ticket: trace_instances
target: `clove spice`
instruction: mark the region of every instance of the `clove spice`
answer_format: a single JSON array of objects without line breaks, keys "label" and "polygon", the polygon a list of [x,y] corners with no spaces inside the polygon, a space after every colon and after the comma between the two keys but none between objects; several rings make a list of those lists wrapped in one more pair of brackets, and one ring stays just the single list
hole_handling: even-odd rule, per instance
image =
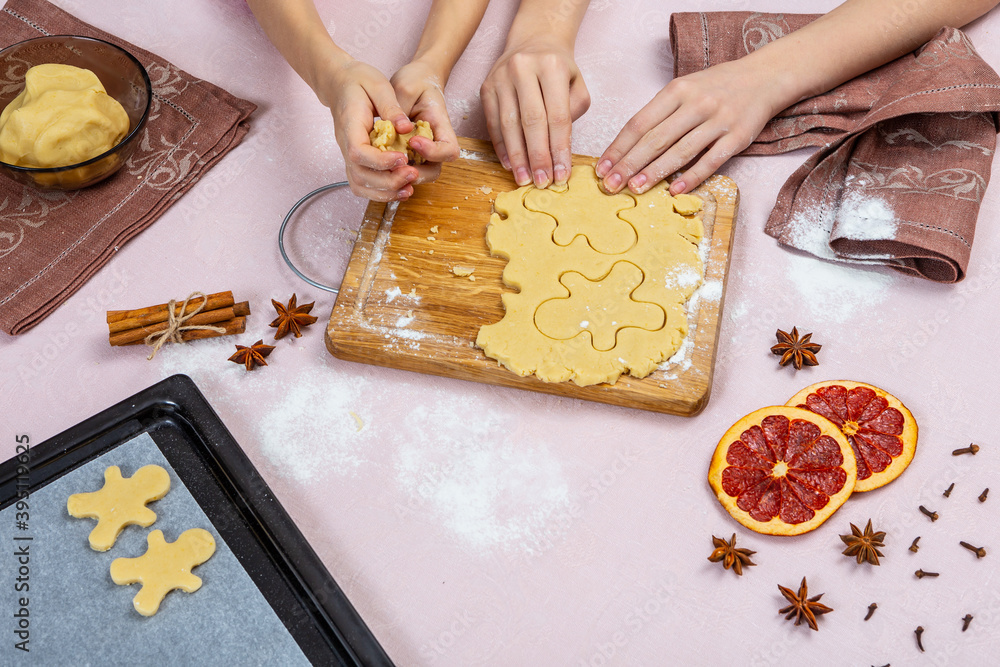
[{"label": "clove spice", "polygon": [[909,548],[910,552],[917,553],[919,549],[918,542],[921,538],[922,537],[918,536],[913,541]]},{"label": "clove spice", "polygon": [[981,503],[986,501],[989,490],[988,486],[979,496],[978,499]]},{"label": "clove spice", "polygon": [[877,603],[872,602],[868,607],[868,611],[866,615],[863,620],[868,621],[873,615],[878,606]]},{"label": "clove spice", "polygon": [[963,621],[962,632],[965,632],[968,628],[973,618],[972,614],[966,614],[961,621]]},{"label": "clove spice", "polygon": [[953,450],[952,455],[955,456],[966,454],[970,454],[975,455],[979,451],[980,447],[975,444],[971,444],[967,447]]},{"label": "clove spice", "polygon": [[918,579],[922,579],[924,577],[938,577],[939,573],[930,572],[926,572],[919,568],[915,573],[915,575]]},{"label": "clove spice", "polygon": [[981,547],[976,547],[964,541],[960,541],[960,545],[976,554],[977,559],[985,557],[986,553],[985,548]]},{"label": "clove spice", "polygon": [[920,505],[919,510],[933,522],[939,518],[937,512],[929,510],[922,505]]},{"label": "clove spice", "polygon": [[922,626],[918,626],[915,631],[917,645],[920,651],[924,652],[925,650],[922,644],[922,633],[924,632],[924,628]]},{"label": "clove spice", "polygon": [[952,482],[948,488],[943,492],[944,497],[950,497],[950,495],[954,487],[954,482]]}]

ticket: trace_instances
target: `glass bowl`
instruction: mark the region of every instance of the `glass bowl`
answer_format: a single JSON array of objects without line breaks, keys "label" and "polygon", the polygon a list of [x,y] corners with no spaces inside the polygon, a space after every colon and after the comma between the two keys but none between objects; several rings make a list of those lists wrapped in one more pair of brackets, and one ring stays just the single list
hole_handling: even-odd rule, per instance
[{"label": "glass bowl", "polygon": [[149,115],[152,92],[150,80],[144,68],[134,56],[114,44],[98,39],[80,36],[58,35],[30,39],[0,50],[0,110],[6,107],[24,88],[25,73],[32,66],[49,63],[73,65],[93,71],[105,87],[108,94],[122,105],[130,121],[129,131],[121,142],[104,153],[84,162],[56,168],[34,168],[13,165],[0,161],[0,172],[18,182],[47,190],[74,190],[92,185],[112,175],[127,161],[139,144],[139,137]]}]

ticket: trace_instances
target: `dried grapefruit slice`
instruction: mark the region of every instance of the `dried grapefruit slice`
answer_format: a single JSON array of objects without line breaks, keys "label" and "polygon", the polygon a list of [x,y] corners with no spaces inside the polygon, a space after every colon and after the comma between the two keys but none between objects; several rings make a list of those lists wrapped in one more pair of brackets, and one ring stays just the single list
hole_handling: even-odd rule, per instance
[{"label": "dried grapefruit slice", "polygon": [[828,381],[814,384],[804,389],[791,398],[786,405],[808,409],[829,419],[839,426],[850,442],[856,456],[858,479],[854,490],[862,492],[881,487],[899,476],[912,460],[916,448],[918,429],[912,414],[896,397],[873,385],[851,381]]},{"label": "dried grapefruit slice", "polygon": [[822,416],[805,409],[785,406],[773,406],[758,410],[742,418],[725,433],[716,449],[709,471],[709,482],[723,506],[737,521],[756,532],[775,535],[798,535],[815,529],[839,508],[852,493],[856,479],[855,458],[847,438],[834,423]]}]

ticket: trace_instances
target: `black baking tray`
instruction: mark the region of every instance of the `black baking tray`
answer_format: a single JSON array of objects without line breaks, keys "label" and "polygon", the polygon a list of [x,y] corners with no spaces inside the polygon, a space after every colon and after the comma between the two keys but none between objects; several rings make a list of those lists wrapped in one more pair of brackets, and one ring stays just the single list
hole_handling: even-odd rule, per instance
[{"label": "black baking tray", "polygon": [[[144,432],[148,433],[209,518],[308,659],[316,665],[393,666],[391,660],[201,392],[188,376],[179,374],[167,378],[38,445],[31,447],[31,490],[39,488]],[[16,501],[17,457],[0,463],[0,510]]]}]

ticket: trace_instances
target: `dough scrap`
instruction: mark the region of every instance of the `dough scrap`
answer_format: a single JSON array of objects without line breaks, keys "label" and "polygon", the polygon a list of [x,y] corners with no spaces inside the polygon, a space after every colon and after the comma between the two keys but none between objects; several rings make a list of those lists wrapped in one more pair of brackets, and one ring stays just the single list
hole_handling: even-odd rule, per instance
[{"label": "dough scrap", "polygon": [[[546,382],[572,381],[581,386],[615,382],[624,371],[641,379],[677,351],[687,334],[686,300],[699,288],[704,271],[697,247],[704,233],[701,218],[689,216],[701,209],[701,199],[691,195],[672,197],[665,182],[640,195],[604,195],[592,167],[576,166],[563,192],[540,190],[531,185],[497,196],[486,237],[491,253],[509,260],[502,274],[505,284],[520,291],[503,293],[502,300],[506,311],[503,320],[481,327],[476,343],[486,354],[520,376],[534,375]],[[691,272],[698,280],[676,281],[678,271]]]},{"label": "dough scrap", "polygon": [[110,466],[105,471],[105,483],[101,489],[93,492],[73,494],[68,498],[67,508],[70,515],[79,518],[96,518],[99,522],[89,535],[89,546],[96,551],[106,551],[114,545],[119,534],[127,525],[151,526],[158,517],[154,511],[146,507],[146,503],[163,498],[170,489],[170,476],[164,468],[158,465],[148,465],[139,469],[132,477],[123,478],[118,466]]},{"label": "dough scrap", "polygon": [[395,151],[405,153],[409,163],[418,165],[425,162],[424,158],[414,151],[409,145],[409,140],[415,136],[421,136],[433,140],[434,136],[430,125],[425,121],[420,120],[413,122],[414,130],[403,135],[398,134],[392,122],[387,120],[375,120],[373,130],[369,133],[371,145],[382,151]]},{"label": "dough scrap", "polygon": [[113,561],[110,568],[111,577],[115,584],[122,585],[141,583],[141,588],[133,599],[134,608],[143,616],[152,616],[157,612],[164,597],[172,590],[179,589],[189,593],[197,591],[202,585],[201,578],[190,573],[192,568],[204,563],[215,553],[216,543],[211,533],[198,527],[184,531],[174,543],[167,543],[161,530],[154,530],[147,536],[147,550],[144,555],[134,558],[118,558]]},{"label": "dough scrap", "polygon": [[62,167],[80,163],[98,156],[117,145],[128,133],[130,121],[122,105],[108,94],[98,77],[91,70],[58,64],[45,64],[32,67],[25,73],[25,89],[0,113],[0,160],[9,164],[38,168]]}]

